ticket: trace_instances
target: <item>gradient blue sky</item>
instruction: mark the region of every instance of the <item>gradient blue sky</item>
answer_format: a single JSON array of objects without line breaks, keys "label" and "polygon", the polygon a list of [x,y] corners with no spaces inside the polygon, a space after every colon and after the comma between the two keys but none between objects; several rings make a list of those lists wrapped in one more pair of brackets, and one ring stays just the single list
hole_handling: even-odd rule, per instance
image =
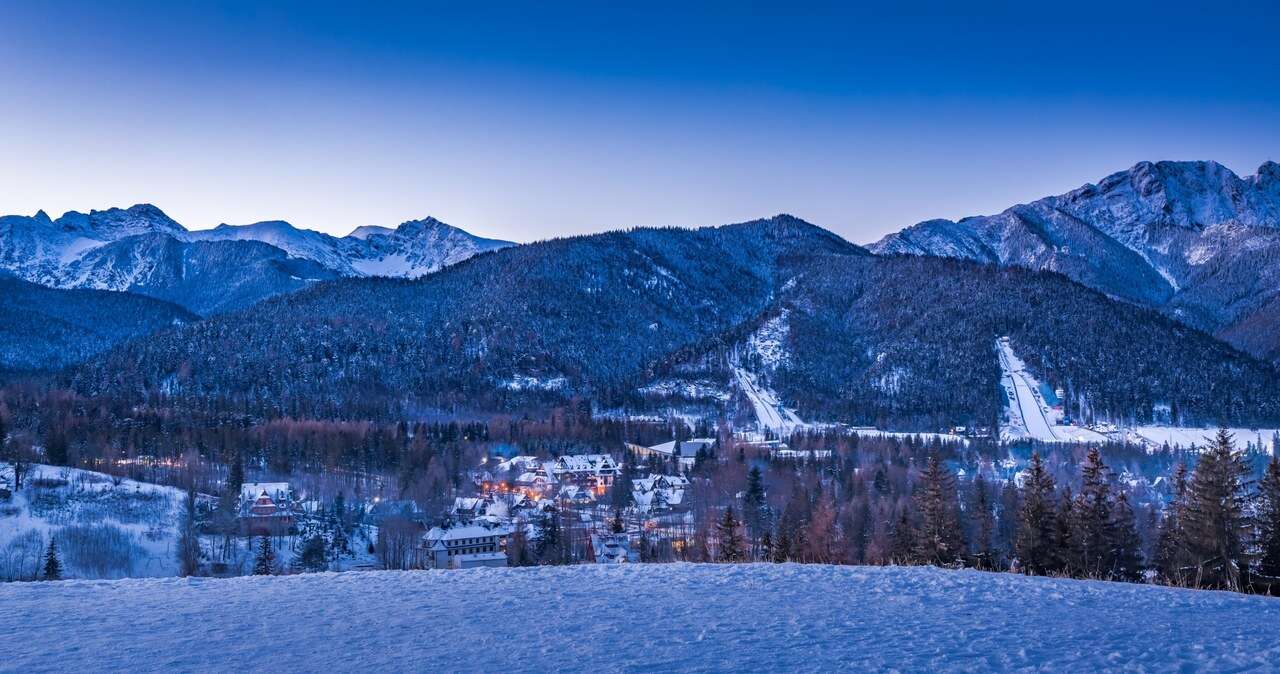
[{"label": "gradient blue sky", "polygon": [[1075,187],[1145,159],[1215,159],[1244,175],[1280,153],[1280,3],[966,3],[852,6],[647,3],[595,5],[401,4],[109,2],[0,2],[0,213],[62,212],[151,201],[191,229],[276,218],[339,235],[365,224],[389,225],[430,214],[479,234],[523,241],[641,224],[714,225],[788,211],[863,243],[923,219],[986,213]]}]

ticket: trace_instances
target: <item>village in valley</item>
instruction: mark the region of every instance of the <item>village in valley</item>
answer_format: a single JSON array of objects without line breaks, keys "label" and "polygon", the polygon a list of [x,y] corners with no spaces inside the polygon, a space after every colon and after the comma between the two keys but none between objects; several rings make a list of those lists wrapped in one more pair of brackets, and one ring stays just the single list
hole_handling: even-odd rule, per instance
[{"label": "village in valley", "polygon": [[[485,458],[482,465],[466,473],[465,496],[455,496],[444,512],[431,516],[415,500],[374,498],[353,507],[345,498],[326,504],[302,497],[288,482],[241,483],[235,508],[236,532],[241,539],[255,539],[253,567],[288,564],[280,560],[293,559],[293,568],[313,570],[373,568],[410,569],[459,569],[545,563],[618,563],[674,560],[694,541],[696,525],[687,498],[691,472],[699,462],[714,461],[718,441],[709,437],[665,442],[649,447],[628,444],[621,459],[605,453],[568,455],[545,459],[524,455]],[[207,523],[219,520],[217,498],[200,498],[202,530],[213,531]],[[227,563],[213,562],[208,570],[215,575],[233,571]],[[201,558],[218,559],[217,550],[205,550]],[[232,556],[243,566],[246,556]]]}]

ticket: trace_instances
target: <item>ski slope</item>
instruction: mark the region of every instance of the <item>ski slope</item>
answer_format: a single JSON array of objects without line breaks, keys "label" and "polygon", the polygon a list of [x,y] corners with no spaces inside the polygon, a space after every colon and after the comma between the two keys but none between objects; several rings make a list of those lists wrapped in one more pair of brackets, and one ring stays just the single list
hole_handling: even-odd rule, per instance
[{"label": "ski slope", "polygon": [[1009,403],[1006,415],[1008,423],[1001,431],[1002,438],[1008,440],[1033,439],[1045,442],[1107,442],[1108,436],[1090,429],[1072,425],[1062,424],[1062,415],[1045,401],[1040,392],[1040,383],[1026,368],[1026,364],[1014,353],[1007,337],[997,340],[997,352],[1002,372],[1002,383]]},{"label": "ski slope", "polygon": [[369,671],[517,672],[992,671],[1273,671],[1280,658],[1280,599],[1236,594],[926,568],[804,566],[791,564],[725,565],[654,564],[408,572],[372,572],[222,579],[156,579],[9,584],[0,586],[0,668],[9,671]]},{"label": "ski slope", "polygon": [[735,375],[741,389],[751,402],[760,430],[768,430],[784,438],[806,425],[792,410],[783,407],[775,392],[759,383],[756,375],[741,368],[735,368]]}]

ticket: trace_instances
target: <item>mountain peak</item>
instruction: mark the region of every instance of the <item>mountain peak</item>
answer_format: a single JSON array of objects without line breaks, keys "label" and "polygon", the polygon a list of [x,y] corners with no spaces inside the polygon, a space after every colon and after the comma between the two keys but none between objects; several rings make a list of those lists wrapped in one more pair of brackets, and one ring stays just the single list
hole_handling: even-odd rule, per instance
[{"label": "mountain peak", "polygon": [[141,203],[125,209],[114,207],[103,210],[91,209],[87,215],[76,211],[69,211],[55,221],[63,229],[69,232],[77,232],[89,238],[111,241],[128,236],[156,232],[170,234],[183,234],[187,230],[157,207],[151,204]]}]

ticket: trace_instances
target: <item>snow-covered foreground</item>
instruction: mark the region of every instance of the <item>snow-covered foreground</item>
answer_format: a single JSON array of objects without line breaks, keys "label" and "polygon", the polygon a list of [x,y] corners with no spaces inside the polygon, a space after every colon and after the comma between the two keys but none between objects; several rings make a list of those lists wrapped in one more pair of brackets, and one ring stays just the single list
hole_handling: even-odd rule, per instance
[{"label": "snow-covered foreground", "polygon": [[211,580],[162,579],[8,584],[0,587],[0,648],[4,667],[17,671],[195,670],[200,671],[630,671],[850,671],[895,669],[903,671],[1267,671],[1280,661],[1280,600],[1223,593],[931,569],[768,565],[693,565],[689,564],[482,569],[446,572],[368,572]]}]

